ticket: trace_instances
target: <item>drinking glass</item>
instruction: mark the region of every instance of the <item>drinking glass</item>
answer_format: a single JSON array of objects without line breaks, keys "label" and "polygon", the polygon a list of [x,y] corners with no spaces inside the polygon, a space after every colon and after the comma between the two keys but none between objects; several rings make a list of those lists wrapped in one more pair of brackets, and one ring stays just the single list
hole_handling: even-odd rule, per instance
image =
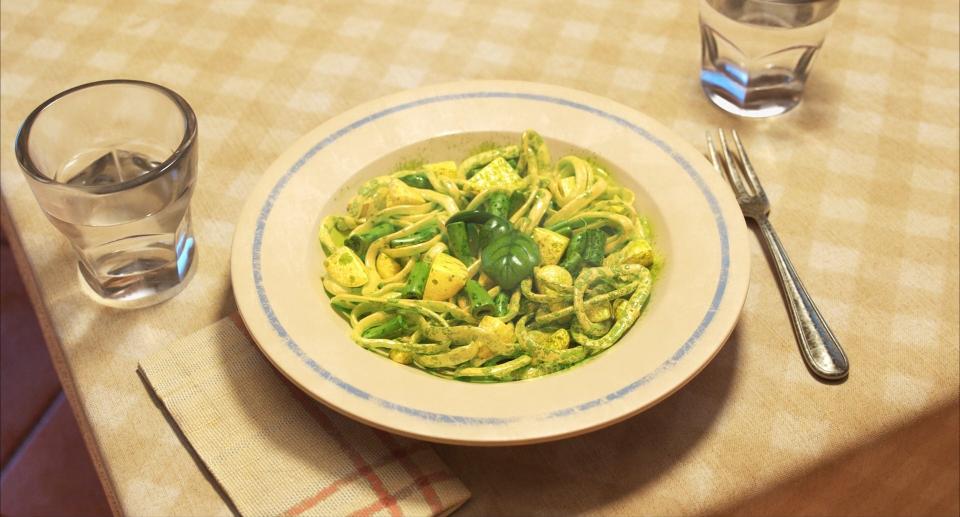
[{"label": "drinking glass", "polygon": [[708,99],[723,110],[743,117],[769,117],[787,112],[799,103],[814,59],[820,49],[840,0],[700,0],[700,22],[702,45],[701,85]]},{"label": "drinking glass", "polygon": [[180,95],[160,85],[134,80],[107,80],[81,85],[58,94],[37,107],[23,122],[15,143],[16,157],[43,212],[77,252],[81,289],[96,301],[111,307],[132,308],[149,306],[171,298],[184,288],[195,269],[198,254],[191,227],[189,206],[197,174],[197,124],[194,112]]}]

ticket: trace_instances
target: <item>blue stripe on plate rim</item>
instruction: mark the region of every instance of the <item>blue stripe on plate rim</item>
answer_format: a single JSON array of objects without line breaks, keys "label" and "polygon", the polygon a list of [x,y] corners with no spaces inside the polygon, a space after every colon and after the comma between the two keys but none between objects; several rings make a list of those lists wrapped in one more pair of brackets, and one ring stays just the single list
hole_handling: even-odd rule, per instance
[{"label": "blue stripe on plate rim", "polygon": [[[390,410],[433,422],[448,424],[481,425],[505,425],[528,419],[542,420],[560,418],[587,411],[626,396],[675,365],[695,346],[712,321],[726,290],[730,264],[728,230],[717,200],[700,175],[678,152],[643,128],[621,117],[582,103],[553,96],[528,93],[496,91],[477,91],[431,96],[395,105],[359,119],[333,132],[314,145],[290,167],[271,189],[257,219],[252,252],[253,278],[261,308],[271,325],[290,350],[321,378],[350,394]],[[670,156],[692,179],[705,197],[714,218],[721,244],[721,270],[711,304],[697,327],[678,350],[654,370],[623,387],[602,397],[562,409],[529,417],[478,417],[437,413],[403,405],[378,397],[346,382],[321,366],[294,341],[280,322],[270,303],[265,290],[261,270],[261,257],[263,238],[270,213],[278,197],[291,178],[318,152],[352,131],[392,114],[436,103],[485,98],[517,99],[555,104],[592,114],[625,127],[655,145]]]}]

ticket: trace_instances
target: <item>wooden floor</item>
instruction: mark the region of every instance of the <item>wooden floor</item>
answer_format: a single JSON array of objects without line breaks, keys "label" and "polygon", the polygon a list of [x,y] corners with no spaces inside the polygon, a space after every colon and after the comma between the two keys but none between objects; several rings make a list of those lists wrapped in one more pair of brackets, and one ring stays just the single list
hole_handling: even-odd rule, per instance
[{"label": "wooden floor", "polygon": [[0,238],[0,361],[0,465],[0,515],[14,517],[110,516],[109,507],[69,406],[66,401],[50,360],[34,313],[18,274],[7,242]]},{"label": "wooden floor", "polygon": [[960,514],[960,408],[955,402],[875,442],[863,446],[755,498],[723,511],[720,515],[751,517],[758,516],[956,516]]}]

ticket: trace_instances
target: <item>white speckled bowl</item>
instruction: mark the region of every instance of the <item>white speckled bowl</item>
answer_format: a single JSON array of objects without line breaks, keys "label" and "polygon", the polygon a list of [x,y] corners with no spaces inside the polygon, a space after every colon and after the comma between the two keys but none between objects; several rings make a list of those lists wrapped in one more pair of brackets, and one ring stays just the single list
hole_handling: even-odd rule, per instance
[{"label": "white speckled bowl", "polygon": [[[745,224],[733,197],[705,159],[695,149],[660,124],[634,110],[601,97],[554,86],[516,82],[460,82],[412,90],[375,100],[336,116],[304,136],[274,162],[248,198],[237,225],[232,254],[232,283],[243,320],[263,352],[292,382],[323,403],[355,419],[389,431],[433,441],[481,445],[531,443],[581,434],[620,421],[657,403],[687,383],[715,356],[735,325],[748,289],[749,257]],[[348,337],[348,325],[332,311],[318,279],[322,261],[315,230],[322,215],[344,211],[347,201],[363,180],[387,172],[402,159],[458,160],[479,143],[489,141],[516,142],[520,133],[529,127],[543,134],[555,159],[568,153],[598,155],[622,184],[636,191],[638,209],[651,219],[659,248],[667,259],[644,314],[619,343],[587,363],[556,374],[521,382],[477,384],[446,380],[391,361],[355,345]]]}]

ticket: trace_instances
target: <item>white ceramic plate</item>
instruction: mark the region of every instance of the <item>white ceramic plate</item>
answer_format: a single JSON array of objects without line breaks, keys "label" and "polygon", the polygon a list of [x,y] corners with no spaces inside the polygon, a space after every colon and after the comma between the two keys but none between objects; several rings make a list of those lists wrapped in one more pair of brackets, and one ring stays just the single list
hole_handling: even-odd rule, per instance
[{"label": "white ceramic plate", "polygon": [[[240,312],[251,334],[271,362],[299,387],[323,403],[355,419],[389,431],[433,441],[483,445],[530,443],[580,434],[609,425],[652,406],[684,385],[715,356],[735,325],[746,295],[750,263],[744,222],[733,197],[702,155],[666,128],[638,111],[597,96],[555,86],[500,81],[451,83],[408,91],[363,104],[327,121],[295,143],[274,162],[249,197],[238,222],[232,250],[232,281]],[[348,337],[349,326],[333,312],[319,282],[323,259],[315,233],[322,215],[344,212],[348,200],[364,180],[388,172],[403,159],[459,160],[481,142],[515,143],[527,127],[543,134],[555,159],[569,153],[598,155],[621,183],[636,192],[638,210],[649,217],[666,263],[643,315],[619,343],[586,364],[555,374],[520,382],[479,384],[446,380],[394,362],[355,345]]]}]

